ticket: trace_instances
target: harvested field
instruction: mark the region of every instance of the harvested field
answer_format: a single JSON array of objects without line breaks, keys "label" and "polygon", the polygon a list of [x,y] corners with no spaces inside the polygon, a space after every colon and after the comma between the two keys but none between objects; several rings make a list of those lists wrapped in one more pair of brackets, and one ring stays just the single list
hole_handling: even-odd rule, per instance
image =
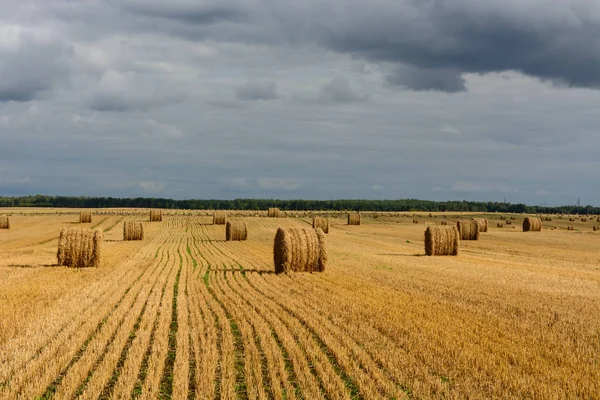
[{"label": "harvested field", "polygon": [[[348,226],[345,212],[329,216],[332,228],[326,238],[327,266],[323,272],[275,274],[273,246],[278,227],[311,231],[312,217],[270,219],[244,212],[230,212],[251,231],[246,241],[224,242],[222,226],[211,224],[212,212],[168,211],[161,224],[145,224],[144,241],[122,241],[121,223],[148,221],[148,210],[95,210],[91,228],[103,231],[102,262],[98,268],[74,269],[56,266],[56,251],[61,230],[76,225],[79,211],[64,209],[11,209],[13,227],[0,233],[0,398],[175,398],[330,399],[427,398],[599,398],[600,275],[598,237],[587,223],[556,218],[534,235],[515,229],[491,229],[477,241],[461,241],[458,257],[425,257],[425,224],[412,224],[412,215],[378,213],[377,218],[363,214],[360,226]],[[450,226],[442,226],[423,213],[417,215],[431,228],[450,229],[457,220],[476,218],[497,219],[491,215],[444,213]],[[313,249],[311,242],[298,237],[298,244]],[[520,224],[526,216],[517,214],[515,224]]]}]

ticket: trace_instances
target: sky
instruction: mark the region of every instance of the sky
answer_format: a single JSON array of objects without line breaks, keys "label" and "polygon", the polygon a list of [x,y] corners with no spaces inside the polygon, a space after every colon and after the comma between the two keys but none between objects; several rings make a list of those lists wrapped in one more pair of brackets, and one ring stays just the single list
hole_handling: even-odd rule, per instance
[{"label": "sky", "polygon": [[538,205],[585,204],[600,205],[600,186],[596,181],[600,165],[600,2],[595,0],[135,0],[0,0],[0,196],[31,194],[171,198],[389,199],[408,198],[438,200],[501,201]]}]

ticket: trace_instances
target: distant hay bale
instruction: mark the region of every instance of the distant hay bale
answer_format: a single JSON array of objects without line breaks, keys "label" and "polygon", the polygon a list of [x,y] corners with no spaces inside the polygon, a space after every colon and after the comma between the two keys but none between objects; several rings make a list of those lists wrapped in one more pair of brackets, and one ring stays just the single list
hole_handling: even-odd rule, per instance
[{"label": "distant hay bale", "polygon": [[552,218],[548,216],[547,216],[543,219],[546,221],[552,221]]},{"label": "distant hay bale", "polygon": [[574,230],[574,227],[573,226],[569,226],[568,225],[567,230],[572,231]]},{"label": "distant hay bale", "polygon": [[461,240],[479,240],[479,226],[476,221],[463,219],[458,221],[457,222],[457,228],[459,232]]},{"label": "distant hay bale", "polygon": [[573,217],[569,218],[570,223],[571,222],[574,222],[575,220],[575,218],[571,218]]},{"label": "distant hay bale", "polygon": [[226,224],[226,241],[243,241],[247,240],[247,227],[245,222],[237,222],[228,221]]},{"label": "distant hay bale", "polygon": [[488,230],[488,219],[484,218],[473,218],[473,220],[477,223],[479,228],[479,232],[487,232]]},{"label": "distant hay bale", "polygon": [[441,221],[441,225],[446,226],[447,225],[447,221]]},{"label": "distant hay bale", "polygon": [[329,230],[329,226],[330,226],[328,218],[320,217],[314,217],[312,223],[313,229],[317,229],[318,228],[322,229],[325,234],[328,234]]},{"label": "distant hay bale", "polygon": [[505,222],[506,225],[511,225],[512,223],[513,222],[509,219],[506,219]]},{"label": "distant hay bale", "polygon": [[540,218],[534,217],[526,217],[523,222],[523,230],[524,232],[529,231],[541,231],[542,227],[542,222]]},{"label": "distant hay bale", "polygon": [[511,220],[515,220],[516,218],[513,216],[510,217]]},{"label": "distant hay bale", "polygon": [[58,243],[57,260],[59,265],[76,268],[98,267],[100,264],[102,237],[102,230],[93,230],[78,228],[63,228],[60,234]]},{"label": "distant hay bale", "polygon": [[416,224],[420,223],[419,222],[417,219],[413,219],[413,223]]},{"label": "distant hay bale", "polygon": [[360,225],[361,223],[361,217],[359,213],[349,213],[347,218],[348,222],[348,225]]},{"label": "distant hay bale", "polygon": [[283,228],[279,227],[274,242],[274,258],[275,272],[280,273],[293,271],[300,272],[320,272],[324,271],[327,260],[327,254],[325,242],[325,235],[321,228],[312,229],[308,228]]},{"label": "distant hay bale", "polygon": [[90,211],[81,211],[80,213],[79,222],[82,223],[91,223],[92,221],[92,212]]},{"label": "distant hay bale", "polygon": [[503,223],[497,223],[497,228],[503,228],[504,227]]},{"label": "distant hay bale", "polygon": [[161,222],[163,217],[163,211],[161,210],[150,209],[150,222]]},{"label": "distant hay bale", "polygon": [[593,229],[593,231],[597,231],[598,229],[594,224]]},{"label": "distant hay bale", "polygon": [[123,228],[123,241],[132,241],[143,240],[144,236],[143,222],[125,221]]},{"label": "distant hay bale", "polygon": [[587,218],[581,218],[581,222],[587,222]]},{"label": "distant hay bale", "polygon": [[425,249],[426,255],[431,256],[451,255],[456,256],[459,252],[459,244],[460,238],[458,229],[453,226],[428,226],[425,232]]},{"label": "distant hay bale", "polygon": [[223,225],[226,223],[227,217],[227,212],[225,211],[215,211],[213,215],[213,224],[218,225]]},{"label": "distant hay bale", "polygon": [[11,227],[11,225],[10,216],[6,215],[4,216],[0,216],[0,229],[10,229]]},{"label": "distant hay bale", "polygon": [[268,208],[268,217],[277,218],[278,218],[282,217],[282,213],[279,208]]}]

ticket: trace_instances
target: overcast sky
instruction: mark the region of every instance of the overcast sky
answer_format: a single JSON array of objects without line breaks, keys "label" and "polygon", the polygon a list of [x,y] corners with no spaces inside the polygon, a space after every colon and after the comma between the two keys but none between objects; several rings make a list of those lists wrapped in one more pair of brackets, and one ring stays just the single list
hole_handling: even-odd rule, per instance
[{"label": "overcast sky", "polygon": [[0,195],[32,194],[188,198],[333,198],[465,200],[503,201],[553,205],[577,203],[600,205],[600,186],[598,182],[600,138],[600,1],[591,0],[123,0],[0,0]]}]

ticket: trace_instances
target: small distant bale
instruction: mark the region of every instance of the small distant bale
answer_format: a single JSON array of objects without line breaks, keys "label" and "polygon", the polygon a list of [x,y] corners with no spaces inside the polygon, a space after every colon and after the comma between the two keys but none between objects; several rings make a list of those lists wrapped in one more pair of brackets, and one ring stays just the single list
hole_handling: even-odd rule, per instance
[{"label": "small distant bale", "polygon": [[473,218],[474,221],[478,224],[479,232],[487,232],[488,230],[488,219],[486,218]]},{"label": "small distant bale", "polygon": [[593,231],[597,231],[598,229],[599,228],[594,225],[593,227]]},{"label": "small distant bale", "polygon": [[349,213],[347,219],[348,217],[348,225],[360,225],[361,223],[361,217],[359,213]]},{"label": "small distant bale", "polygon": [[416,224],[420,223],[419,222],[417,219],[413,219],[413,223]]},{"label": "small distant bale", "polygon": [[574,230],[574,227],[573,226],[569,226],[568,225],[567,230],[572,231]]},{"label": "small distant bale", "polygon": [[506,219],[505,222],[506,225],[511,225],[512,223],[513,222],[509,219]]},{"label": "small distant bale", "polygon": [[330,226],[328,218],[320,217],[313,217],[313,221],[312,223],[313,229],[317,229],[318,228],[322,229],[325,234],[328,234],[329,230],[329,226]]},{"label": "small distant bale", "polygon": [[511,220],[515,220],[516,218],[513,216],[510,217]]},{"label": "small distant bale", "polygon": [[499,222],[498,224],[497,222],[497,228],[503,228],[504,226],[504,224]]},{"label": "small distant bale", "polygon": [[283,228],[279,227],[274,242],[274,264],[276,273],[280,273],[293,271],[298,272],[320,272],[324,271],[327,260],[327,254],[325,242],[325,235],[321,228],[312,229],[308,228]]},{"label": "small distant bale", "polygon": [[144,239],[144,234],[143,223],[141,222],[129,221],[125,221],[123,228],[123,241],[140,241]]},{"label": "small distant bale", "polygon": [[4,216],[0,216],[0,229],[10,229],[11,227],[11,223],[10,216],[6,215],[2,215]]},{"label": "small distant bale", "polygon": [[152,209],[151,211],[150,209],[150,222],[162,222],[163,216],[163,210],[156,210]]},{"label": "small distant bale", "polygon": [[225,211],[215,211],[213,215],[213,224],[218,225],[222,225],[226,224],[227,216],[227,212]]},{"label": "small distant bale", "polygon": [[456,256],[459,252],[459,244],[460,238],[458,229],[453,226],[428,226],[425,232],[425,253],[429,256],[438,256],[449,255]]},{"label": "small distant bale", "polygon": [[80,212],[79,221],[81,223],[91,223],[92,221],[92,212],[90,211],[82,211]]},{"label": "small distant bale", "polygon": [[460,235],[461,240],[479,240],[479,226],[476,221],[463,219],[458,221],[457,222],[457,228]]},{"label": "small distant bale", "polygon": [[93,230],[78,228],[63,228],[60,234],[59,238],[57,256],[58,265],[76,268],[98,267],[100,265],[102,238],[102,230]]},{"label": "small distant bale", "polygon": [[526,217],[523,222],[523,230],[524,232],[531,231],[541,231],[542,227],[542,222],[540,218],[536,217]]},{"label": "small distant bale", "polygon": [[277,218],[278,218],[282,217],[282,213],[279,208],[268,208],[268,217]]},{"label": "small distant bale", "polygon": [[245,222],[231,221],[226,222],[226,241],[243,241],[247,240],[247,226]]},{"label": "small distant bale", "polygon": [[587,218],[581,218],[581,222],[587,222]]},{"label": "small distant bale", "polygon": [[446,226],[447,226],[447,221],[441,221],[441,225]]},{"label": "small distant bale", "polygon": [[571,222],[574,222],[575,220],[575,218],[571,218],[573,217],[569,218],[570,223]]}]

